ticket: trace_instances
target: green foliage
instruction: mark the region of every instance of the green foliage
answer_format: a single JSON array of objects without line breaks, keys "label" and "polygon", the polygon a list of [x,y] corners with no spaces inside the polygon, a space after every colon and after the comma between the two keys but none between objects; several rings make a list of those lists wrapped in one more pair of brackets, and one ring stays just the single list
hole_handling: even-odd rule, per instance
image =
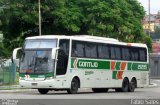
[{"label": "green foliage", "polygon": [[[147,45],[151,45],[150,38],[145,35],[141,23],[141,21],[145,14],[144,9],[137,0],[41,0],[42,22],[42,34],[44,35],[48,34],[69,35],[82,34],[86,34],[105,37],[110,37],[118,39],[122,41],[131,42],[136,42],[147,43]],[[38,35],[38,0],[0,0],[0,5],[7,7],[0,11],[0,18],[2,22],[1,30],[3,31],[4,37],[4,45],[10,50],[16,47],[21,46],[25,38],[26,37],[31,36]]]},{"label": "green foliage", "polygon": [[7,58],[8,56],[9,54],[10,56],[10,52],[4,47],[2,42],[0,42],[0,59]]},{"label": "green foliage", "polygon": [[151,51],[152,53],[152,41],[150,37],[146,35],[144,40],[146,41],[144,41],[147,45],[150,53]]}]

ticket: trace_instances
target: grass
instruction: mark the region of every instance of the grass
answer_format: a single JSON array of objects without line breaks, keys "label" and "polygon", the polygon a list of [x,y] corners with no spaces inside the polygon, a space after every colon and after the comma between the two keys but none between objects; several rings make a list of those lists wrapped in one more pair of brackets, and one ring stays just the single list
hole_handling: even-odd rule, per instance
[{"label": "grass", "polygon": [[19,83],[19,72],[16,72],[16,77],[15,84],[18,85]]}]

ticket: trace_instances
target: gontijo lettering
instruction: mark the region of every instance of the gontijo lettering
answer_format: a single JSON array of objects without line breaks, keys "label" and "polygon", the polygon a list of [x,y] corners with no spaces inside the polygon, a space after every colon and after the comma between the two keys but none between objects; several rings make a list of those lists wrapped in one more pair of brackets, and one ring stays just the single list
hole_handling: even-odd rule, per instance
[{"label": "gontijo lettering", "polygon": [[78,67],[93,67],[97,68],[98,66],[98,62],[85,62],[79,61],[78,65],[80,66]]}]

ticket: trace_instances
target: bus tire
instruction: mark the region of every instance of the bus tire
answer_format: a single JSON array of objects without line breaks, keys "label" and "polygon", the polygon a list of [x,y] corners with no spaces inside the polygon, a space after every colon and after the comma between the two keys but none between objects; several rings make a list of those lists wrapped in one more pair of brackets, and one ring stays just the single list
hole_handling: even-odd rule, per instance
[{"label": "bus tire", "polygon": [[80,88],[80,80],[79,82],[78,78],[73,78],[72,82],[71,83],[71,88],[66,90],[68,91],[67,92],[70,94],[76,94],[78,91],[79,86]]},{"label": "bus tire", "polygon": [[131,81],[129,84],[129,90],[128,88],[129,92],[134,92],[135,89],[137,84],[136,81],[135,77],[134,79],[133,77]]},{"label": "bus tire", "polygon": [[38,89],[38,92],[41,94],[46,94],[50,91],[47,89]]},{"label": "bus tire", "polygon": [[122,92],[128,92],[129,90],[129,82],[128,78],[124,78],[122,84],[122,89],[121,87]]},{"label": "bus tire", "polygon": [[108,92],[108,88],[92,88],[92,91],[95,93],[99,93]]}]

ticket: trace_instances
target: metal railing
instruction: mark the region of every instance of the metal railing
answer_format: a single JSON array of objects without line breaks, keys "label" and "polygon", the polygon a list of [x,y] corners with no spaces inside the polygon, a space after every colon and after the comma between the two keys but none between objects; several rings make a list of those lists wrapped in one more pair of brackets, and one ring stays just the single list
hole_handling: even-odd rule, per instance
[{"label": "metal railing", "polygon": [[15,84],[16,80],[16,65],[14,63],[8,62],[4,60],[3,62],[1,59],[0,66],[0,85],[6,85],[11,84]]}]

